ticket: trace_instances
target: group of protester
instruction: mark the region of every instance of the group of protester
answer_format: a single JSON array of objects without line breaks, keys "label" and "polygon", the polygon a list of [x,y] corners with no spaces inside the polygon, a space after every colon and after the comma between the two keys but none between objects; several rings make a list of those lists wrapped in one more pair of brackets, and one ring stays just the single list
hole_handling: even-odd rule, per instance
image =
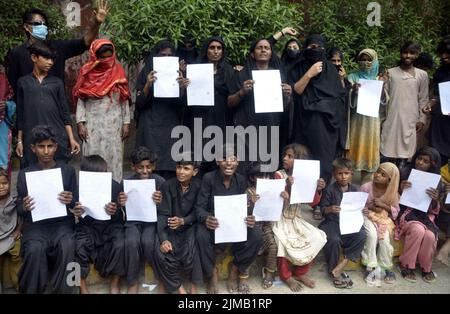
[{"label": "group of protester", "polygon": [[[439,228],[447,237],[436,258],[447,265],[450,248],[449,205],[444,201],[450,190],[450,116],[441,113],[438,83],[450,81],[450,36],[443,38],[436,50],[442,62],[430,83],[427,72],[415,66],[421,49],[417,43],[407,42],[401,46],[399,65],[381,74],[377,51],[367,48],[357,54],[359,69],[347,74],[342,64],[344,54],[337,48],[326,49],[325,38],[315,34],[308,36],[302,45],[295,37],[287,42],[280,59],[274,48],[275,43],[284,35],[297,36],[296,30],[288,27],[268,38],[259,38],[251,46],[243,67],[230,65],[224,40],[219,35],[207,39],[198,54],[186,45],[180,54],[179,84],[181,96],[174,98],[154,97],[154,84],[159,75],[153,68],[154,57],[175,56],[176,50],[170,39],[157,42],[137,80],[134,119],[136,123],[136,148],[131,155],[133,175],[130,180],[155,179],[156,189],[151,198],[157,206],[157,222],[128,221],[126,213],[127,195],[123,188],[123,140],[129,136],[132,113],[130,109],[131,95],[125,71],[117,60],[113,41],[96,38],[108,11],[107,1],[100,1],[93,22],[82,39],[65,41],[46,41],[48,18],[42,10],[30,9],[23,16],[23,26],[27,36],[27,42],[9,51],[6,75],[1,74],[1,134],[0,209],[0,254],[10,253],[16,262],[19,291],[24,293],[73,292],[66,279],[70,272],[66,265],[75,261],[81,265],[81,293],[88,293],[86,280],[91,262],[102,276],[111,278],[111,293],[119,293],[121,277],[126,280],[129,294],[138,292],[138,280],[144,261],[150,263],[163,292],[195,293],[205,279],[207,293],[218,293],[217,251],[226,251],[228,244],[215,244],[215,232],[220,224],[214,213],[214,196],[248,195],[247,240],[230,244],[232,257],[227,284],[228,292],[250,293],[249,268],[258,255],[265,255],[262,284],[265,289],[272,287],[276,272],[292,291],[299,291],[303,285],[314,289],[316,283],[307,274],[316,256],[323,247],[331,281],[336,288],[352,288],[354,283],[344,269],[349,260],[361,260],[366,267],[365,281],[374,285],[376,269],[381,266],[384,282],[391,284],[396,280],[393,268],[393,240],[404,240],[404,248],[399,260],[401,277],[416,282],[415,268],[418,263],[423,280],[430,283],[437,280],[431,265],[437,249]],[[263,163],[240,160],[234,145],[224,144],[222,155],[213,162],[195,161],[191,152],[183,151],[177,163],[171,152],[175,139],[171,137],[172,129],[181,124],[194,129],[194,119],[201,119],[203,128],[216,125],[223,130],[228,126],[274,126],[279,128],[280,170],[273,173],[263,172]],[[35,204],[27,189],[26,172],[61,168],[64,189],[58,197],[67,207],[67,216],[33,222],[31,214]],[[95,172],[112,172],[112,199],[104,208],[111,219],[104,222],[84,215],[85,209],[78,199],[77,175],[68,161],[80,151],[84,154],[80,170]],[[295,159],[319,159],[321,170],[312,207],[316,219],[323,220],[317,229],[302,217],[302,204],[290,204]],[[282,113],[254,113],[253,70],[280,70],[284,109]],[[188,63],[212,63],[214,68],[214,107],[186,106],[186,89],[190,83],[185,74]],[[286,179],[286,187],[280,196],[284,201],[281,218],[275,222],[256,222],[253,209],[259,198],[256,192],[256,181],[261,178]],[[428,188],[427,193],[432,200],[427,213],[399,204],[400,195],[412,185],[407,179],[413,169],[442,175],[440,186]],[[344,192],[364,191],[369,195],[364,211],[364,224],[358,233],[341,235],[339,224],[340,205]],[[71,117],[64,90],[64,64],[66,59],[80,54],[89,48],[89,60],[81,69],[72,95],[76,105],[76,124],[81,147],[74,134]],[[384,83],[379,117],[368,117],[356,112],[361,79],[380,80]],[[17,154],[22,160],[17,182],[17,197],[11,193],[10,153],[16,104]],[[423,133],[430,115],[430,147],[417,148],[417,134]],[[362,187],[351,184],[354,171],[362,172]],[[183,285],[185,280],[191,283],[188,290]]]}]

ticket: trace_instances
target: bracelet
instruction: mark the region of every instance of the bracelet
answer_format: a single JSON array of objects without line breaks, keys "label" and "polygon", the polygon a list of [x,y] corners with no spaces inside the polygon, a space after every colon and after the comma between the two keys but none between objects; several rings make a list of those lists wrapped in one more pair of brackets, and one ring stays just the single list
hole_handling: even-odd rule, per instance
[{"label": "bracelet", "polygon": [[17,141],[17,144],[22,144],[22,141]]},{"label": "bracelet", "polygon": [[285,36],[285,33],[282,31],[281,30],[282,36]]}]

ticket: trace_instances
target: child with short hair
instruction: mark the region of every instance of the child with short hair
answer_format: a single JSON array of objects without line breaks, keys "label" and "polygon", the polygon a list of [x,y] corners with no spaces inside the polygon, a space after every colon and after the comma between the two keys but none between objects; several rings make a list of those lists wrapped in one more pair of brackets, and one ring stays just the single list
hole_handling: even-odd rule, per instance
[{"label": "child with short hair", "polygon": [[[426,213],[411,207],[403,207],[401,212],[398,217],[395,236],[397,240],[404,239],[404,246],[403,251],[399,258],[401,274],[404,279],[410,282],[416,282],[416,277],[414,271],[418,263],[420,266],[423,280],[428,283],[432,283],[437,279],[432,269],[432,264],[438,241],[439,228],[435,223],[436,218],[439,214],[440,210],[440,203],[439,188],[429,187],[426,192],[432,200]],[[438,151],[431,147],[423,147],[416,152],[412,159],[411,164],[402,169],[400,189],[402,193],[405,189],[410,188],[412,183],[407,180],[412,169],[416,169],[421,171],[440,174],[441,157]]]},{"label": "child with short hair", "polygon": [[399,212],[399,196],[398,192],[399,180],[399,171],[396,165],[390,162],[381,163],[374,175],[372,181],[368,182],[360,187],[360,191],[369,193],[365,208],[363,209],[364,219],[364,227],[366,234],[366,240],[362,254],[362,263],[366,266],[365,281],[370,285],[375,284],[376,278],[373,272],[379,265],[385,271],[384,282],[388,284],[394,283],[396,279],[395,275],[392,271],[393,263],[393,250],[392,240],[394,233],[394,222]]},{"label": "child with short hair", "polygon": [[[218,294],[218,272],[216,264],[216,254],[220,251],[224,252],[229,244],[225,243],[215,244],[215,231],[221,222],[214,215],[214,196],[227,196],[243,194],[246,192],[247,184],[245,177],[236,172],[239,162],[237,158],[236,148],[226,145],[223,150],[222,158],[216,161],[219,169],[208,173],[203,176],[202,183],[195,207],[198,221],[197,230],[197,240],[203,272],[208,281],[207,288],[207,294]],[[247,226],[247,241],[231,243],[231,248],[233,256],[233,260],[229,266],[229,273],[227,283],[228,292],[250,293],[250,289],[248,281],[249,277],[249,268],[251,264],[255,259],[262,240],[260,231],[254,228],[256,218],[252,215],[248,215],[245,219]]]},{"label": "child with short hair", "polygon": [[80,147],[75,139],[72,131],[70,111],[66,99],[64,87],[62,80],[54,76],[48,74],[54,63],[57,56],[52,48],[43,42],[37,42],[28,48],[34,65],[33,72],[18,79],[17,112],[17,125],[18,131],[16,152],[19,157],[25,157],[22,161],[22,166],[25,167],[33,164],[37,162],[36,157],[30,148],[33,140],[32,129],[38,125],[48,125],[52,127],[55,133],[58,150],[56,151],[55,160],[67,163],[71,158],[71,154],[76,154],[80,151]]},{"label": "child with short hair", "polygon": [[[302,283],[311,288],[315,288],[315,282],[306,276],[315,257],[326,243],[326,236],[324,232],[305,221],[301,216],[301,204],[294,204],[290,205],[290,197],[284,200],[284,207],[280,221],[274,223],[273,230],[278,248],[278,270],[281,278],[289,287],[292,291],[297,292],[302,289]],[[283,150],[283,169],[276,172],[274,178],[277,179],[286,179],[286,192],[290,194],[290,189],[294,180],[292,176],[295,159],[308,159],[310,155],[306,146],[298,144],[289,144]],[[311,206],[315,206],[320,202],[321,192],[325,186],[324,178],[320,178],[317,183],[317,188],[315,196]],[[296,242],[293,248],[292,241]],[[292,265],[292,271],[289,269]]]},{"label": "child with short hair", "polygon": [[[19,255],[22,224],[22,220],[20,216],[17,215],[17,210],[16,205],[17,197],[10,194],[10,183],[8,173],[5,169],[0,168],[0,258],[4,255],[9,255],[11,258],[11,270],[10,275],[14,284],[17,284],[17,278],[21,262],[20,255]],[[0,267],[0,275],[4,270]],[[0,284],[0,294],[1,292],[1,281]]]},{"label": "child with short hair", "polygon": [[162,201],[158,208],[158,218],[157,229],[158,239],[157,244],[158,248],[155,248],[155,265],[166,292],[171,293],[178,291],[181,294],[187,294],[186,290],[183,286],[183,279],[187,279],[191,284],[190,293],[195,294],[197,291],[197,285],[202,282],[202,274],[195,235],[196,218],[194,206],[201,186],[201,180],[195,177],[199,170],[200,162],[194,161],[193,156],[190,152],[186,152],[181,155],[182,159],[176,163],[176,178],[172,178],[164,182],[161,187]]},{"label": "child with short hair", "polygon": [[[76,259],[80,263],[81,267],[80,294],[85,294],[89,293],[87,288],[86,279],[89,273],[90,263],[94,263],[96,269],[102,277],[106,277],[111,276],[110,293],[115,294],[119,293],[120,287],[120,277],[125,274],[124,259],[124,232],[123,221],[124,219],[122,211],[117,209],[117,200],[121,188],[119,183],[112,179],[112,185],[111,202],[105,204],[105,211],[112,218],[105,221],[95,219],[89,216],[81,217],[84,212],[83,204],[76,202],[76,215],[78,222],[75,228],[76,250]],[[80,167],[80,171],[99,172],[107,172],[107,163],[100,155],[90,155],[83,158]]]},{"label": "child with short hair", "polygon": [[[33,294],[45,292],[50,281],[50,292],[67,293],[72,293],[73,289],[66,280],[70,274],[70,267],[67,271],[67,265],[75,261],[74,218],[72,211],[78,198],[78,189],[75,171],[72,166],[54,159],[58,146],[56,135],[50,126],[40,125],[33,128],[31,134],[31,150],[36,156],[39,162],[19,171],[17,188],[19,203],[18,212],[24,218],[23,234],[21,246],[21,255],[23,263],[19,275],[19,292]],[[56,168],[60,168],[64,189],[59,195],[58,199],[61,203],[66,205],[67,216],[47,219],[35,222],[32,221],[31,212],[34,208],[33,198],[28,195],[25,173]]]},{"label": "child with short hair", "polygon": [[[128,293],[138,293],[138,277],[142,266],[142,262],[144,258],[152,267],[155,277],[159,277],[156,269],[154,256],[155,250],[155,243],[157,223],[151,222],[129,221],[126,218],[125,227],[125,266],[126,278],[128,285]],[[127,179],[130,180],[136,180],[155,179],[156,190],[151,197],[157,206],[160,204],[162,199],[161,186],[165,181],[161,176],[153,173],[156,167],[157,157],[154,153],[144,146],[140,146],[131,153],[131,167],[135,174]],[[120,206],[124,207],[127,200],[127,196],[123,191],[120,192],[118,201]],[[125,209],[125,218],[126,216],[126,207]]]},{"label": "child with short hair", "polygon": [[[337,288],[353,288],[353,282],[347,274],[343,270],[349,260],[354,261],[358,260],[364,247],[366,237],[364,228],[361,227],[360,231],[352,234],[341,235],[339,222],[341,209],[340,206],[344,192],[356,192],[360,189],[351,182],[354,171],[352,161],[346,158],[338,158],[333,161],[333,175],[335,182],[327,186],[323,192],[320,204],[325,220],[319,225],[319,229],[323,230],[327,236],[327,242],[324,248],[324,253],[328,268],[328,273],[332,279],[333,285]],[[342,249],[344,257],[342,261],[339,260]]]}]

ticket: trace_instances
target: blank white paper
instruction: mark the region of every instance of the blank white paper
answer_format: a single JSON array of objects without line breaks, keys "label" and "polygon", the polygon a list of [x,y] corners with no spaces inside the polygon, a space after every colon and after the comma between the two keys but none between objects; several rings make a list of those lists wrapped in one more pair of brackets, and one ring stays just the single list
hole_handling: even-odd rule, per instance
[{"label": "blank white paper", "polygon": [[383,81],[373,80],[360,79],[358,83],[361,85],[358,90],[357,111],[359,114],[372,117],[379,117],[379,108],[382,92],[383,85]]},{"label": "blank white paper", "polygon": [[294,164],[293,173],[294,183],[291,188],[290,204],[305,203],[311,203],[314,199],[315,194],[317,189],[317,182],[320,177],[320,160],[294,160]]},{"label": "blank white paper", "polygon": [[403,190],[400,200],[400,204],[407,206],[411,208],[419,210],[423,212],[428,212],[429,207],[432,200],[426,193],[426,190],[430,188],[437,188],[440,181],[441,176],[437,174],[425,172],[414,169],[413,168],[407,181],[411,182],[411,187]]},{"label": "blank white paper", "polygon": [[126,210],[127,221],[156,222],[157,220],[157,210],[156,205],[153,200],[152,196],[156,190],[155,179],[148,179],[144,180],[124,180],[124,191],[127,195]]},{"label": "blank white paper", "polygon": [[225,243],[242,242],[247,240],[247,226],[244,219],[247,217],[247,194],[238,194],[240,195],[222,196],[214,196],[214,217],[218,220],[219,226],[215,231],[215,243]]},{"label": "blank white paper", "polygon": [[252,70],[252,77],[254,81],[253,89],[254,95],[255,113],[283,112],[283,96],[282,91],[280,71],[278,70]]},{"label": "blank white paper", "polygon": [[259,200],[255,204],[253,214],[255,217],[256,221],[279,221],[283,207],[283,199],[280,194],[285,190],[286,183],[286,179],[257,179],[256,194],[260,196]]},{"label": "blank white paper", "polygon": [[153,70],[157,72],[155,75],[157,79],[155,80],[154,85],[154,97],[159,98],[170,98],[179,97],[179,85],[177,79],[179,76],[178,69],[179,71],[179,57],[153,57]]},{"label": "blank white paper", "polygon": [[363,214],[362,212],[365,206],[368,197],[368,193],[362,192],[347,192],[343,193],[343,197],[340,206],[341,210],[339,214],[339,220],[341,236],[342,235],[350,234],[359,232],[364,222]]},{"label": "blank white paper", "polygon": [[34,202],[34,209],[31,211],[32,221],[36,222],[41,220],[60,217],[67,216],[66,205],[62,204],[58,199],[58,194],[64,191],[61,168],[29,172],[25,173],[28,195],[32,197]]},{"label": "blank white paper", "polygon": [[186,71],[187,78],[191,81],[187,88],[187,98],[188,106],[214,106],[214,67],[212,63],[207,63],[205,64],[188,64]]},{"label": "blank white paper", "polygon": [[85,210],[84,216],[88,215],[97,220],[110,220],[111,216],[106,213],[105,206],[106,205],[111,202],[112,178],[112,172],[95,172],[79,171],[79,200],[82,206]]},{"label": "blank white paper", "polygon": [[442,114],[446,115],[450,114],[450,81],[446,81],[448,82],[443,82],[438,84],[439,88],[440,102],[441,106]]}]

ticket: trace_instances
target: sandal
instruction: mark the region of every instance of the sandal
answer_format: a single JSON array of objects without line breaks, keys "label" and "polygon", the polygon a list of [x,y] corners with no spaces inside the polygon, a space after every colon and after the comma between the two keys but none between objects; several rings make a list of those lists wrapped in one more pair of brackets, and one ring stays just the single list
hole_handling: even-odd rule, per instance
[{"label": "sandal", "polygon": [[[262,278],[263,276],[262,285],[263,289],[268,289],[272,287],[273,285],[273,276],[274,272],[271,272],[265,267],[263,267],[262,270]],[[272,274],[272,279],[268,279],[267,276],[266,272],[270,272]]]},{"label": "sandal", "polygon": [[425,282],[430,283],[432,283],[436,281],[436,276],[433,271],[429,272],[426,272],[422,271],[422,278]]},{"label": "sandal", "polygon": [[394,274],[393,272],[389,270],[385,270],[385,273],[384,282],[388,284],[393,284],[396,280],[395,272]]},{"label": "sandal", "polygon": [[415,283],[417,280],[413,269],[404,268],[401,265],[399,269],[402,276],[406,281],[413,283]]},{"label": "sandal", "polygon": [[354,287],[354,284],[350,277],[347,273],[343,272],[342,272],[341,276],[347,283],[347,288],[350,289]]},{"label": "sandal", "polygon": [[320,208],[317,207],[313,209],[313,219],[316,220],[322,220],[323,218]]},{"label": "sandal", "polygon": [[342,279],[338,277],[334,277],[332,274],[331,277],[334,287],[340,289],[344,289],[348,287],[348,285],[347,281],[344,280],[346,279]]}]

